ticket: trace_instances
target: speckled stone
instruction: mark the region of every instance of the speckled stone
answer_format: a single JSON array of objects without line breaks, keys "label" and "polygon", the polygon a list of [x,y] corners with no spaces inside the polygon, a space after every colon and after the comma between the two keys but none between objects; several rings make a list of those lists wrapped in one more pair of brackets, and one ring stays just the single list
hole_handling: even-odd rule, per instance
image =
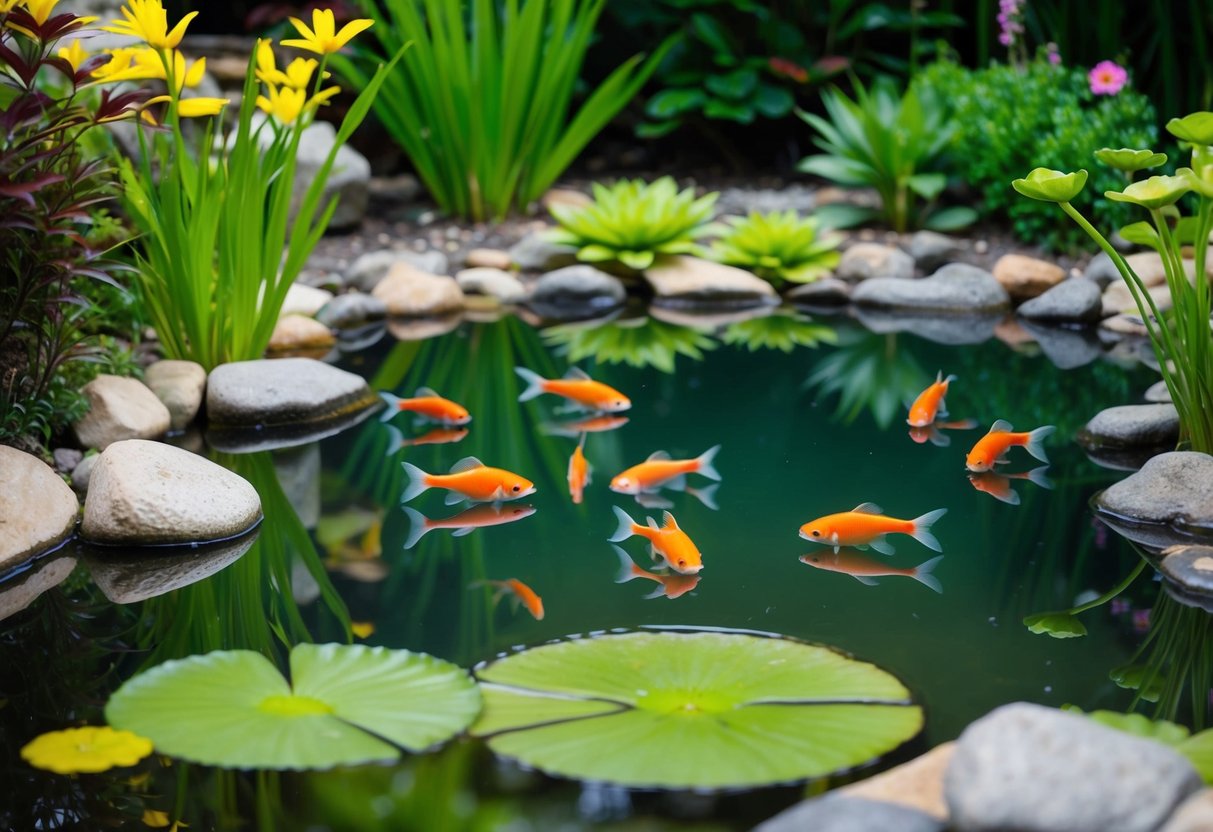
[{"label": "speckled stone", "polygon": [[0,444],[0,573],[19,565],[34,556],[51,549],[67,538],[74,530],[79,506],[74,493],[53,469],[35,456]]},{"label": "speckled stone", "polygon": [[1108,408],[1100,412],[1087,423],[1082,432],[1083,444],[1097,444],[1121,447],[1153,447],[1174,446],[1179,436],[1179,415],[1173,404],[1160,403],[1156,404],[1128,405]]}]

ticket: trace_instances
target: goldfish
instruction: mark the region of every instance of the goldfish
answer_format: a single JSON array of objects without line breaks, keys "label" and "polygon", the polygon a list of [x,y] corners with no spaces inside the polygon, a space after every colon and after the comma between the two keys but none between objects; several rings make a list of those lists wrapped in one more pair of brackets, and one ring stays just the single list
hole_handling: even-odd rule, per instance
[{"label": "goldfish", "polygon": [[631,402],[625,395],[606,384],[592,380],[585,372],[573,366],[562,379],[549,380],[524,367],[516,367],[515,371],[530,385],[519,397],[520,402],[527,401],[544,393],[550,393],[564,397],[582,408],[593,411],[608,413],[615,413],[631,408]]},{"label": "goldfish", "polygon": [[1019,494],[1011,488],[1010,481],[1014,479],[1025,479],[1042,488],[1049,489],[1053,487],[1052,483],[1047,477],[1048,466],[1040,466],[1031,471],[1011,474],[1002,474],[991,471],[969,474],[968,479],[976,490],[989,494],[1000,501],[1017,506],[1020,502]]},{"label": "goldfish", "polygon": [[943,559],[943,554],[933,558],[913,568],[907,569],[891,567],[881,562],[866,557],[853,548],[844,548],[834,552],[807,554],[800,557],[800,561],[815,568],[850,575],[865,585],[877,585],[875,578],[889,576],[904,576],[913,578],[938,593],[942,593],[942,586],[932,572]]},{"label": "goldfish", "polygon": [[557,423],[545,423],[541,429],[545,434],[571,437],[590,432],[602,432],[614,430],[628,423],[628,417],[611,414],[599,414],[580,419]]},{"label": "goldfish", "polygon": [[945,430],[969,430],[977,426],[976,420],[971,419],[949,422],[936,422],[923,426],[914,426],[909,429],[909,437],[919,445],[929,441],[937,447],[948,447],[951,443],[951,438],[940,431]]},{"label": "goldfish", "polygon": [[884,516],[881,507],[867,501],[850,511],[823,516],[801,526],[799,533],[802,538],[815,542],[833,546],[836,553],[844,546],[870,546],[877,551],[891,555],[895,550],[885,539],[886,534],[899,533],[910,535],[927,547],[942,552],[939,542],[930,531],[931,526],[947,512],[946,508],[937,509],[912,520],[905,520]]},{"label": "goldfish", "polygon": [[466,408],[440,395],[428,387],[420,387],[413,398],[400,398],[386,391],[379,394],[389,406],[382,418],[386,421],[398,412],[405,411],[412,412],[429,421],[449,426],[468,424],[472,418]]},{"label": "goldfish", "polygon": [[613,507],[620,524],[609,540],[616,543],[633,536],[640,536],[649,540],[652,553],[654,557],[660,556],[671,569],[682,574],[697,574],[703,567],[701,554],[689,537],[681,529],[672,514],[668,511],[663,512],[663,524],[660,528],[651,517],[647,518],[647,525],[643,526],[637,523],[624,511],[617,507]]},{"label": "goldfish", "polygon": [[652,491],[662,486],[678,490],[685,487],[685,473],[697,473],[712,480],[722,480],[714,465],[714,459],[721,446],[717,444],[694,459],[673,460],[666,451],[655,451],[643,462],[627,469],[612,479],[610,489],[618,493],[637,494],[643,491]]},{"label": "goldfish", "polygon": [[584,457],[583,450],[586,435],[582,433],[582,438],[574,450],[569,462],[567,478],[571,496],[574,504],[581,504],[585,486],[590,483],[592,468]]},{"label": "goldfish", "polygon": [[391,438],[391,442],[385,456],[391,456],[404,447],[434,444],[457,443],[466,437],[469,432],[467,428],[459,427],[436,427],[422,435],[406,439],[398,428],[388,423],[386,427]]},{"label": "goldfish", "polygon": [[445,503],[451,505],[465,499],[477,502],[495,502],[519,499],[535,492],[534,484],[521,476],[505,470],[486,466],[475,457],[467,457],[455,463],[449,474],[430,474],[407,462],[402,463],[409,480],[402,493],[401,502],[407,502],[431,487],[450,490]]},{"label": "goldfish", "polygon": [[536,620],[542,620],[545,613],[542,599],[534,590],[520,580],[512,578],[504,580],[487,580],[474,582],[471,586],[488,585],[497,589],[494,598],[494,604],[505,594],[511,594],[515,603],[523,605]]},{"label": "goldfish", "polygon": [[944,378],[939,370],[935,382],[928,386],[914,401],[910,407],[907,422],[911,427],[925,427],[936,421],[937,416],[947,416],[947,411],[944,399],[947,393],[950,382],[956,380],[957,376],[951,375]]},{"label": "goldfish", "polygon": [[[684,493],[699,500],[702,505],[714,511],[719,508],[715,500],[715,495],[720,483],[716,482],[701,489],[687,486],[683,489]],[[646,509],[665,509],[673,507],[673,503],[660,495],[661,488],[656,490],[638,492],[635,496],[637,503]],[[669,490],[680,490],[672,488]]]},{"label": "goldfish", "polygon": [[1011,446],[1019,445],[1024,447],[1030,455],[1042,462],[1048,463],[1043,444],[1045,439],[1054,432],[1055,427],[1050,425],[1043,426],[1028,432],[1015,433],[1010,423],[1000,419],[995,422],[985,436],[979,440],[968,454],[966,460],[966,469],[976,472],[990,471],[994,465],[1007,461],[1005,456]]},{"label": "goldfish", "polygon": [[649,599],[663,596],[672,600],[690,592],[695,589],[700,580],[699,574],[660,574],[646,570],[634,563],[630,556],[618,545],[612,545],[620,561],[620,569],[615,580],[616,583],[624,583],[637,578],[642,578],[656,582],[659,586],[644,598]]},{"label": "goldfish", "polygon": [[535,513],[536,508],[528,504],[513,504],[505,506],[494,503],[483,503],[472,506],[449,518],[434,520],[409,507],[403,508],[410,521],[410,531],[403,545],[403,549],[410,549],[427,533],[436,529],[453,529],[452,537],[462,537],[480,528],[511,523],[525,518]]}]

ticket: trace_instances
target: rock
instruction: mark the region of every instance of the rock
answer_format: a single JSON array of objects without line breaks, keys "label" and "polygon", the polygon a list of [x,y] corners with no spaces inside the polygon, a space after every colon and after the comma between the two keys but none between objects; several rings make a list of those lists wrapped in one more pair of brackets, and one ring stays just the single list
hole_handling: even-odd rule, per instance
[{"label": "rock", "polygon": [[786,298],[793,303],[808,305],[831,306],[841,306],[849,303],[852,291],[851,284],[834,277],[826,276],[807,284],[798,285],[786,293]]},{"label": "rock", "polygon": [[53,469],[34,456],[0,444],[0,573],[19,565],[37,555],[52,549],[69,537],[74,530],[78,511],[78,503],[72,491]]},{"label": "rock", "polygon": [[399,205],[414,202],[422,194],[422,185],[416,176],[406,173],[390,176],[372,176],[370,183],[370,197],[377,202]]},{"label": "rock", "polygon": [[1159,832],[1209,832],[1213,827],[1213,789],[1206,788],[1185,801],[1162,828]]},{"label": "rock", "polygon": [[732,324],[770,315],[775,311],[775,307],[767,306],[716,309],[697,307],[672,307],[653,305],[647,311],[652,318],[679,326],[707,332],[718,330]]},{"label": "rock", "polygon": [[[1102,316],[1107,317],[1122,313],[1127,313],[1140,318],[1140,314],[1127,283],[1122,282],[1110,284],[1104,291],[1102,297]],[[1170,290],[1166,284],[1150,286],[1147,291],[1160,312],[1170,309],[1172,305]]]},{"label": "rock", "polygon": [[1134,314],[1120,314],[1104,319],[1100,324],[1100,330],[1121,337],[1137,337],[1144,338],[1148,337],[1149,333],[1140,317]]},{"label": "rock", "polygon": [[941,269],[929,277],[917,280],[886,278],[872,278],[861,283],[852,294],[852,301],[857,304],[910,310],[965,314],[987,312],[1001,312],[1009,306],[1009,298],[1004,288],[989,272],[967,264],[953,263]]},{"label": "rock", "polygon": [[804,801],[755,827],[754,832],[943,832],[945,825],[938,819],[919,811],[895,804],[832,793]]},{"label": "rock", "polygon": [[861,242],[853,245],[843,252],[834,276],[840,279],[854,282],[871,278],[908,279],[913,277],[915,264],[913,258],[898,248],[882,244]]},{"label": "rock", "polygon": [[1207,599],[1213,599],[1213,546],[1205,545],[1178,545],[1167,548],[1163,553],[1159,568],[1164,577],[1182,589],[1185,594],[1197,596]]},{"label": "rock", "polygon": [[1157,403],[1172,403],[1172,398],[1165,381],[1160,380],[1147,389],[1144,395],[1144,399],[1148,402]]},{"label": "rock", "polygon": [[552,206],[556,205],[573,208],[581,208],[593,204],[593,199],[588,195],[580,191],[564,188],[551,188],[540,198],[541,206],[550,211]]},{"label": "rock", "polygon": [[854,310],[855,317],[865,328],[875,333],[895,333],[908,332],[928,340],[947,345],[963,345],[983,343],[994,335],[1001,318],[998,314],[939,315],[911,310],[890,310],[873,307],[859,307]]},{"label": "rock", "polygon": [[817,188],[793,182],[778,188],[751,188],[729,187],[722,188],[715,205],[718,214],[745,216],[751,212],[766,213],[794,210],[803,215],[811,214],[817,206]]},{"label": "rock", "polygon": [[1039,296],[1065,279],[1067,273],[1054,263],[1018,254],[1006,254],[999,258],[992,270],[993,275],[1003,286],[1014,301],[1021,301]]},{"label": "rock", "polygon": [[41,559],[28,569],[9,579],[0,582],[0,622],[24,610],[40,596],[64,581],[71,575],[77,563],[77,558],[64,554],[60,554]]},{"label": "rock", "polygon": [[1130,405],[1107,408],[1091,419],[1082,430],[1080,436],[1084,444],[1120,447],[1174,447],[1179,438],[1179,416],[1173,404],[1160,403],[1158,404]]},{"label": "rock", "polygon": [[370,293],[396,263],[403,262],[422,272],[430,274],[446,274],[449,269],[448,259],[442,252],[434,250],[419,253],[408,251],[382,250],[364,254],[357,258],[345,273],[345,285],[365,293]]},{"label": "rock", "polygon": [[589,265],[579,264],[558,269],[542,275],[535,283],[528,304],[534,311],[544,317],[558,320],[592,316],[621,305],[627,297],[622,283],[618,279]]},{"label": "rock", "polygon": [[405,263],[397,263],[391,267],[387,276],[374,287],[372,295],[385,303],[389,316],[404,317],[425,317],[458,311],[464,308],[464,295],[453,278],[422,272]]},{"label": "rock", "polygon": [[1102,297],[1099,285],[1085,278],[1072,278],[1063,281],[1034,298],[1027,301],[1018,308],[1017,313],[1021,316],[1030,320],[1093,323],[1097,323],[1102,317]]},{"label": "rock", "polygon": [[326,290],[295,282],[289,287],[279,314],[280,319],[289,315],[302,315],[308,317],[314,317],[319,310],[334,297],[332,293]]},{"label": "rock", "polygon": [[92,471],[100,454],[92,454],[84,457],[79,465],[73,470],[71,480],[71,487],[79,494],[85,494],[87,491]]},{"label": "rock", "polygon": [[229,540],[197,546],[158,546],[150,550],[145,547],[126,550],[99,546],[83,547],[85,561],[93,580],[108,600],[117,604],[133,604],[196,583],[218,572],[243,556],[258,538],[261,530],[258,526],[250,532]]},{"label": "rock", "polygon": [[72,426],[82,446],[103,450],[112,442],[133,438],[153,438],[163,434],[170,428],[171,420],[169,411],[150,389],[137,379],[102,374],[86,384],[82,391],[89,404],[89,412]]},{"label": "rock", "polygon": [[947,742],[932,749],[922,756],[882,773],[846,786],[839,790],[839,794],[900,805],[923,812],[941,820],[946,820],[948,812],[943,790],[944,773],[955,751],[955,742]]},{"label": "rock", "polygon": [[175,431],[182,430],[193,421],[200,409],[205,389],[207,374],[201,365],[191,361],[175,360],[162,360],[154,363],[145,370],[144,379],[145,383],[166,407],[170,415],[170,428]]},{"label": "rock", "polygon": [[[1147,286],[1165,285],[1166,281],[1166,271],[1160,255],[1153,251],[1144,251],[1130,255],[1125,258],[1126,263],[1130,268],[1142,281]],[[1183,262],[1185,273],[1191,281],[1195,273],[1195,263],[1194,259],[1185,255]],[[1213,277],[1213,258],[1208,258],[1206,262],[1206,273]],[[1115,273],[1119,280],[1119,272]]]},{"label": "rock", "polygon": [[1073,330],[1056,327],[1044,326],[1025,320],[1023,328],[1033,336],[1050,362],[1062,369],[1071,369],[1086,365],[1101,357],[1103,353],[1102,345],[1092,330]]},{"label": "rock", "polygon": [[937,232],[926,230],[919,230],[911,236],[908,245],[908,253],[914,261],[914,265],[925,272],[930,272],[957,260],[963,255],[965,247],[962,240]]},{"label": "rock", "polygon": [[437,317],[412,319],[391,319],[387,325],[387,331],[394,338],[401,341],[419,341],[440,336],[454,330],[465,317],[460,312]]},{"label": "rock", "polygon": [[508,251],[512,264],[524,271],[545,272],[577,264],[577,247],[551,242],[541,232],[528,235],[511,247]]},{"label": "rock", "polygon": [[271,335],[267,348],[267,354],[285,353],[318,352],[322,355],[335,344],[336,339],[327,326],[311,318],[300,315],[288,315],[278,321]]},{"label": "rock", "polygon": [[465,257],[465,268],[489,268],[507,271],[511,269],[513,262],[509,252],[501,250],[484,248],[477,248],[469,251]]},{"label": "rock", "polygon": [[320,447],[317,442],[273,453],[273,463],[276,475],[284,494],[306,529],[314,529],[319,521],[321,505],[320,483],[321,479],[321,460]]},{"label": "rock", "polygon": [[57,448],[52,452],[52,456],[54,463],[54,467],[57,472],[63,474],[70,474],[80,462],[83,458],[83,452],[77,449],[71,448]]},{"label": "rock", "polygon": [[745,270],[686,255],[668,255],[659,257],[644,273],[644,277],[655,293],[655,303],[685,306],[725,306],[740,307],[760,305],[777,305],[778,297],[771,284]]},{"label": "rock", "polygon": [[359,292],[349,292],[335,297],[316,313],[316,320],[329,328],[339,330],[356,329],[368,323],[380,321],[388,316],[387,305],[377,297]]},{"label": "rock", "polygon": [[[337,206],[329,224],[330,229],[346,229],[360,224],[366,212],[369,199],[370,164],[363,155],[346,144],[339,149],[325,185],[320,205],[326,205],[333,197],[337,197]],[[291,210],[292,218],[335,143],[336,131],[331,123],[317,119],[304,130],[298,146]],[[267,147],[273,140],[273,132],[266,128],[260,132],[260,142]]]},{"label": "rock", "polygon": [[1112,485],[1096,496],[1094,503],[1099,510],[1140,523],[1172,525],[1180,529],[1191,529],[1213,532],[1213,456],[1192,451],[1178,451],[1160,454],[1148,460],[1139,471]]},{"label": "rock", "polygon": [[232,428],[286,425],[321,422],[370,407],[379,401],[361,377],[314,360],[305,358],[270,359],[228,363],[215,368],[209,376],[207,390],[207,410],[211,426]]},{"label": "rock", "polygon": [[85,503],[81,535],[89,541],[108,544],[145,545],[182,544],[231,538],[248,530],[261,519],[261,503],[255,488],[240,476],[204,458],[166,444],[141,440],[127,440],[111,444],[101,456],[93,470]]},{"label": "rock", "polygon": [[1092,259],[1087,266],[1083,274],[1084,278],[1095,283],[1102,289],[1114,282],[1121,280],[1120,273],[1109,256],[1101,250]]},{"label": "rock", "polygon": [[384,338],[388,331],[385,321],[377,321],[352,330],[343,330],[338,332],[338,339],[337,348],[340,353],[355,354],[369,348]]},{"label": "rock", "polygon": [[1027,703],[1016,703],[1000,707],[965,729],[945,775],[945,794],[953,827],[970,832],[1016,830],[1020,832],[1098,832],[1113,829],[1123,832],[1154,832],[1180,802],[1201,788],[1200,776],[1183,756],[1162,744],[1099,725],[1086,717]]},{"label": "rock", "polygon": [[509,305],[526,301],[528,292],[521,282],[510,272],[499,268],[476,267],[463,270],[457,273],[455,278],[461,290],[467,295],[480,295],[494,298],[500,303]]}]

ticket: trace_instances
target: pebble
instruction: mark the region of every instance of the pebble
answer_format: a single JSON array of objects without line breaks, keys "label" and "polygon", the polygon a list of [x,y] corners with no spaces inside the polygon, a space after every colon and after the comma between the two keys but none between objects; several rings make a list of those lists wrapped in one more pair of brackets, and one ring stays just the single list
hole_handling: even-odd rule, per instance
[{"label": "pebble", "polygon": [[51,467],[36,457],[5,445],[0,445],[0,573],[55,547],[71,535],[75,527],[78,510],[77,500],[71,489]]},{"label": "pebble", "polygon": [[507,271],[511,269],[513,262],[508,251],[483,248],[477,248],[469,251],[466,256],[465,261],[466,268],[493,268]]},{"label": "pebble", "polygon": [[100,454],[91,454],[84,457],[72,472],[71,479],[71,486],[76,493],[84,495],[87,491],[92,471]]},{"label": "pebble", "polygon": [[834,277],[826,276],[807,284],[799,284],[795,286],[786,293],[786,298],[791,302],[809,305],[832,306],[842,306],[850,302],[852,290],[851,284]]},{"label": "pebble", "polygon": [[861,242],[851,246],[843,252],[834,276],[852,282],[873,278],[910,279],[914,274],[914,259],[909,255],[897,247],[871,242]]},{"label": "pebble", "polygon": [[403,262],[422,272],[430,274],[446,274],[449,270],[449,262],[445,254],[439,251],[431,250],[423,252],[415,252],[399,250],[381,250],[360,255],[345,272],[345,284],[349,287],[365,293],[371,292],[380,281],[384,279],[395,264]]},{"label": "pebble", "polygon": [[1213,532],[1213,456],[1193,451],[1175,451],[1157,455],[1146,461],[1139,471],[1110,486],[1095,497],[1094,503],[1097,508],[1115,515],[1144,523],[1175,525],[1181,528],[1195,528]]},{"label": "pebble", "polygon": [[1066,277],[1065,270],[1053,263],[1019,254],[1006,254],[999,258],[992,270],[993,275],[1005,288],[1013,301],[1018,302],[1037,297],[1061,283]]},{"label": "pebble", "polygon": [[207,373],[201,365],[195,362],[180,360],[162,360],[154,363],[145,370],[144,382],[166,407],[170,415],[170,428],[175,431],[181,431],[192,422],[199,412],[205,391]]},{"label": "pebble", "polygon": [[1122,280],[1120,274],[1112,260],[1105,252],[1100,251],[1089,262],[1084,272],[1084,277],[1095,283],[1102,289],[1114,282]]},{"label": "pebble", "polygon": [[373,295],[353,291],[336,296],[316,313],[316,320],[329,328],[340,330],[357,329],[367,324],[383,320],[388,316],[388,308],[386,303]]},{"label": "pebble", "polygon": [[593,204],[593,199],[583,192],[566,188],[551,188],[540,198],[541,206],[550,211],[554,205],[572,208],[582,208]]},{"label": "pebble", "polygon": [[154,438],[162,435],[170,429],[171,415],[166,407],[147,386],[137,379],[101,374],[85,385],[82,391],[89,405],[89,411],[72,426],[83,447],[104,450],[110,443],[131,438]]},{"label": "pebble", "polygon": [[1009,305],[1009,297],[1000,283],[987,271],[967,264],[953,263],[941,269],[929,277],[917,280],[886,278],[873,278],[866,280],[855,289],[852,299],[855,304],[888,307],[898,309],[960,313],[996,312],[1005,310]]},{"label": "pebble", "polygon": [[1079,435],[1084,444],[1120,447],[1174,447],[1179,438],[1179,415],[1172,403],[1127,405],[1108,408],[1100,412],[1087,423]]},{"label": "pebble", "polygon": [[52,457],[56,471],[62,474],[70,474],[77,466],[83,458],[83,452],[77,449],[71,448],[56,448],[52,453]]},{"label": "pebble", "polygon": [[532,272],[546,272],[577,264],[577,248],[570,245],[555,243],[547,239],[542,232],[529,234],[509,249],[508,254],[512,264],[523,271]]},{"label": "pebble", "polygon": [[1213,829],[1213,789],[1207,788],[1187,799],[1172,816],[1159,832],[1208,832]]},{"label": "pebble", "polygon": [[1017,310],[1017,314],[1030,320],[1087,323],[1096,323],[1102,318],[1102,296],[1099,286],[1092,281],[1082,278],[1068,278],[1038,296],[1024,302]]},{"label": "pebble", "polygon": [[748,306],[777,303],[777,295],[770,283],[742,269],[687,255],[660,256],[644,273],[644,277],[654,292],[657,302],[675,303],[688,306],[713,305]]},{"label": "pebble", "polygon": [[946,827],[942,821],[920,811],[895,804],[830,793],[823,796],[802,802],[755,827],[754,832],[942,832]]},{"label": "pebble", "polygon": [[294,282],[288,289],[279,313],[279,319],[289,315],[302,315],[308,317],[314,317],[319,310],[334,297],[333,293],[326,290]]},{"label": "pebble", "polygon": [[336,343],[336,338],[327,326],[311,318],[300,315],[287,315],[278,320],[267,345],[267,354],[313,352],[318,351],[322,354]]},{"label": "pebble", "polygon": [[1168,403],[1172,402],[1172,398],[1165,381],[1160,380],[1147,389],[1144,395],[1144,399],[1148,402],[1157,403]]},{"label": "pebble", "polygon": [[626,300],[626,292],[620,280],[587,264],[581,264],[557,269],[541,276],[534,285],[528,304],[537,314],[550,319],[563,320],[590,317],[621,305]]},{"label": "pebble", "polygon": [[378,400],[361,377],[309,358],[286,358],[234,362],[217,366],[209,375],[207,389],[207,411],[211,427],[235,428],[302,424],[327,420],[371,406]]},{"label": "pebble", "polygon": [[450,277],[423,272],[406,263],[399,262],[392,266],[386,277],[374,287],[372,294],[386,305],[389,315],[395,317],[426,317],[461,311],[464,306],[463,294],[455,280]]},{"label": "pebble", "polygon": [[958,260],[965,253],[966,241],[951,236],[928,230],[921,230],[914,233],[909,239],[908,252],[914,262],[915,267],[925,272],[931,272],[947,264]]},{"label": "pebble", "polygon": [[[1126,313],[1140,317],[1140,313],[1128,285],[1122,281],[1108,285],[1102,295],[1102,316],[1107,317],[1122,313]],[[1148,287],[1147,291],[1160,312],[1170,309],[1172,305],[1170,288],[1165,284]]]},{"label": "pebble", "polygon": [[510,305],[520,303],[527,299],[529,292],[513,273],[502,269],[485,267],[475,267],[462,270],[456,274],[455,278],[461,290],[467,295],[479,295],[494,298],[500,303]]}]

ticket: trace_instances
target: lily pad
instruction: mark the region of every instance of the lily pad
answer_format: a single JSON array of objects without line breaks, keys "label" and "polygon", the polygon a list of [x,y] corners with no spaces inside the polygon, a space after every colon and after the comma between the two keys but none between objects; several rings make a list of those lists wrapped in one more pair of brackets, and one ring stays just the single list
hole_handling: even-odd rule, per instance
[{"label": "lily pad", "polygon": [[290,653],[291,684],[264,655],[249,650],[219,651],[162,664],[127,681],[110,699],[105,712],[109,724],[149,737],[159,753],[208,765],[245,769],[313,769],[399,759],[399,746],[415,752],[451,738],[470,724],[480,709],[480,697],[475,684],[461,668],[427,655],[380,647],[299,644]]},{"label": "lily pad", "polygon": [[744,787],[814,778],[857,767],[892,750],[921,731],[924,716],[901,683],[885,671],[823,647],[783,639],[728,632],[635,632],[553,643],[501,658],[477,669],[486,707],[471,733],[487,737],[492,750],[553,774],[638,787],[687,788]]}]

